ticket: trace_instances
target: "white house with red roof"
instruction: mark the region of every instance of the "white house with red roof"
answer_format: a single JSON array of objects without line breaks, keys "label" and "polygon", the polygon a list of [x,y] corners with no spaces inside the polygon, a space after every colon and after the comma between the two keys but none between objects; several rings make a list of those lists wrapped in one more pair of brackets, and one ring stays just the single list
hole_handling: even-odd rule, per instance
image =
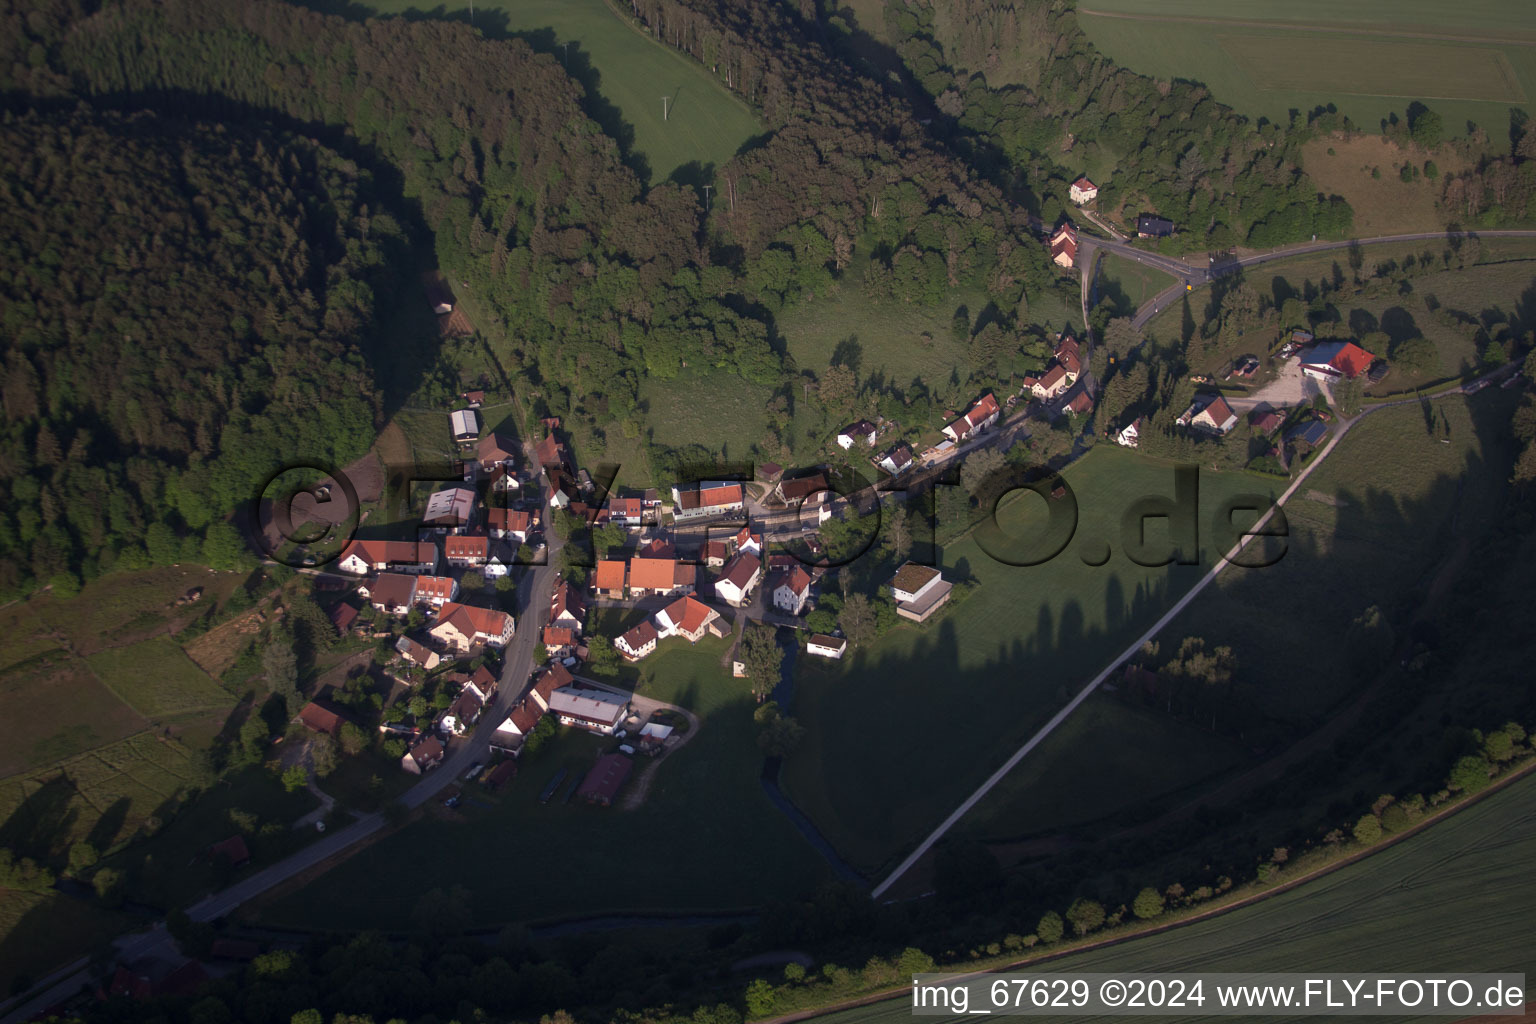
[{"label": "white house with red roof", "polygon": [[686,491],[673,486],[673,515],[675,522],[740,513],[744,506],[744,494],[742,484],[734,482],[707,482]]},{"label": "white house with red roof", "polygon": [[466,534],[448,535],[444,540],[444,556],[450,565],[459,568],[481,567],[486,563],[489,553],[489,537],[484,535]]},{"label": "white house with red roof", "polygon": [[1303,373],[1316,379],[1329,382],[1354,378],[1367,372],[1375,359],[1373,355],[1352,342],[1323,342],[1315,345],[1302,355],[1300,365]]},{"label": "white house with red roof", "polygon": [[873,445],[876,439],[877,433],[875,425],[866,420],[860,420],[846,426],[838,433],[836,440],[839,446],[844,449],[851,449],[856,442],[861,442],[867,445]]},{"label": "white house with red roof", "polygon": [[1099,191],[1099,187],[1084,175],[1071,184],[1069,188],[1069,198],[1075,205],[1082,206],[1096,199]]},{"label": "white house with red roof", "polygon": [[775,607],[790,614],[799,615],[804,610],[810,599],[812,578],[802,567],[797,566],[779,580],[773,591],[773,602]]},{"label": "white house with red roof", "polygon": [[655,650],[660,635],[654,624],[649,620],[644,620],[613,640],[614,646],[625,659],[635,661],[645,657]]},{"label": "white house with red roof", "polygon": [[1218,395],[1213,398],[1198,398],[1177,421],[1179,424],[1217,434],[1226,434],[1238,424],[1238,418],[1224,398]]},{"label": "white house with red roof", "polygon": [[414,578],[417,580],[414,598],[415,602],[434,608],[440,608],[444,605],[457,599],[460,590],[458,581],[451,577],[426,575]]},{"label": "white house with red roof", "polygon": [[980,433],[999,420],[1001,410],[995,397],[989,392],[977,399],[964,415],[944,428],[943,432],[946,437],[958,444]]},{"label": "white house with red roof", "polygon": [[738,552],[723,569],[722,574],[715,584],[716,597],[733,606],[739,607],[747,602],[751,592],[761,579],[762,571],[761,562],[755,554],[748,552]]},{"label": "white house with red roof", "polygon": [[420,574],[437,572],[438,552],[435,544],[400,541],[361,540],[351,542],[344,550],[337,564],[338,570],[357,575],[364,575],[371,571],[389,571]]},{"label": "white house with red roof", "polygon": [[440,610],[438,621],[429,631],[431,636],[448,647],[467,652],[477,646],[484,645],[499,648],[504,646],[514,635],[514,622],[512,616],[502,611],[455,603],[447,603]]},{"label": "white house with red roof", "polygon": [[1076,377],[1063,366],[1056,364],[1041,377],[1033,382],[1031,389],[1035,398],[1045,401],[1053,399],[1068,390],[1075,381]]},{"label": "white house with red roof", "polygon": [[1064,223],[1051,236],[1049,243],[1052,262],[1064,269],[1069,269],[1074,266],[1078,248],[1077,233],[1072,225]]},{"label": "white house with red roof", "polygon": [[585,609],[580,592],[567,580],[562,579],[557,584],[551,596],[549,625],[553,626],[573,629],[579,633],[582,629],[585,615]]},{"label": "white house with red roof", "polygon": [[659,639],[664,639],[671,636],[681,636],[695,643],[707,632],[723,633],[723,629],[717,625],[721,617],[719,613],[702,602],[692,597],[682,597],[655,613],[652,619]]},{"label": "white house with red roof", "polygon": [[513,539],[520,543],[525,542],[529,531],[538,524],[539,516],[537,512],[499,508],[487,509],[487,529],[490,536],[497,539]]}]

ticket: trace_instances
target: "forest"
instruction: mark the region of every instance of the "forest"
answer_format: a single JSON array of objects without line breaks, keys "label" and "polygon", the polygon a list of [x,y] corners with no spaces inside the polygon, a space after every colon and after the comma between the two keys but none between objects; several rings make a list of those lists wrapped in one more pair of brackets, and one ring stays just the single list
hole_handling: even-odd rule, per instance
[{"label": "forest", "polygon": [[378,294],[391,291],[406,241],[399,223],[376,198],[371,176],[331,150],[287,132],[140,114],[95,113],[83,109],[4,116],[0,129],[7,220],[0,274],[6,348],[0,392],[5,417],[0,433],[0,594],[11,595],[43,582],[66,594],[103,571],[190,560],[230,569],[247,556],[228,513],[253,495],[281,452],[344,463],[363,453],[372,441],[377,404],[371,360]]}]

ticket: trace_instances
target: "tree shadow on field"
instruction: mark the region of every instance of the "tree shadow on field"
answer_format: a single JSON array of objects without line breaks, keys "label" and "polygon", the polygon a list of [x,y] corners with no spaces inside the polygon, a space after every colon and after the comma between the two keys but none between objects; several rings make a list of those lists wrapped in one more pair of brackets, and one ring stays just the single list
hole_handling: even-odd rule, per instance
[{"label": "tree shadow on field", "polygon": [[79,809],[75,802],[79,792],[73,780],[66,774],[61,773],[44,782],[20,803],[0,828],[0,847],[12,851],[18,858],[27,857],[52,867],[60,866],[67,847],[72,829],[79,817]]}]

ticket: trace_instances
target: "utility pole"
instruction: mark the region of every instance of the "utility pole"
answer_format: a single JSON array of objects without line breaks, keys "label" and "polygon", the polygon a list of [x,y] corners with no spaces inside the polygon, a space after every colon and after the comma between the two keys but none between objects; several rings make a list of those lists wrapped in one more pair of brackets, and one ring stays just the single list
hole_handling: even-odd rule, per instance
[{"label": "utility pole", "polygon": [[563,44],[564,57],[563,55],[563,64],[568,67],[568,51],[570,43],[568,41]]},{"label": "utility pole", "polygon": [[668,120],[668,103],[669,97],[665,96],[662,97],[664,112],[664,121]]},{"label": "utility pole", "polygon": [[705,193],[706,203],[706,212],[708,212],[710,208],[710,192],[713,186],[706,183],[703,187]]}]

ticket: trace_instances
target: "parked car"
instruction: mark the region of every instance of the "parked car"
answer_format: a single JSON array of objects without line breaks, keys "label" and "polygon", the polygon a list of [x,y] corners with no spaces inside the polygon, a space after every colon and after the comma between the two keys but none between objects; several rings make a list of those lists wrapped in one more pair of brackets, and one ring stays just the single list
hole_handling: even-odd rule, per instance
[{"label": "parked car", "polygon": [[478,776],[484,769],[483,762],[474,762],[462,778],[468,780],[472,780]]}]

